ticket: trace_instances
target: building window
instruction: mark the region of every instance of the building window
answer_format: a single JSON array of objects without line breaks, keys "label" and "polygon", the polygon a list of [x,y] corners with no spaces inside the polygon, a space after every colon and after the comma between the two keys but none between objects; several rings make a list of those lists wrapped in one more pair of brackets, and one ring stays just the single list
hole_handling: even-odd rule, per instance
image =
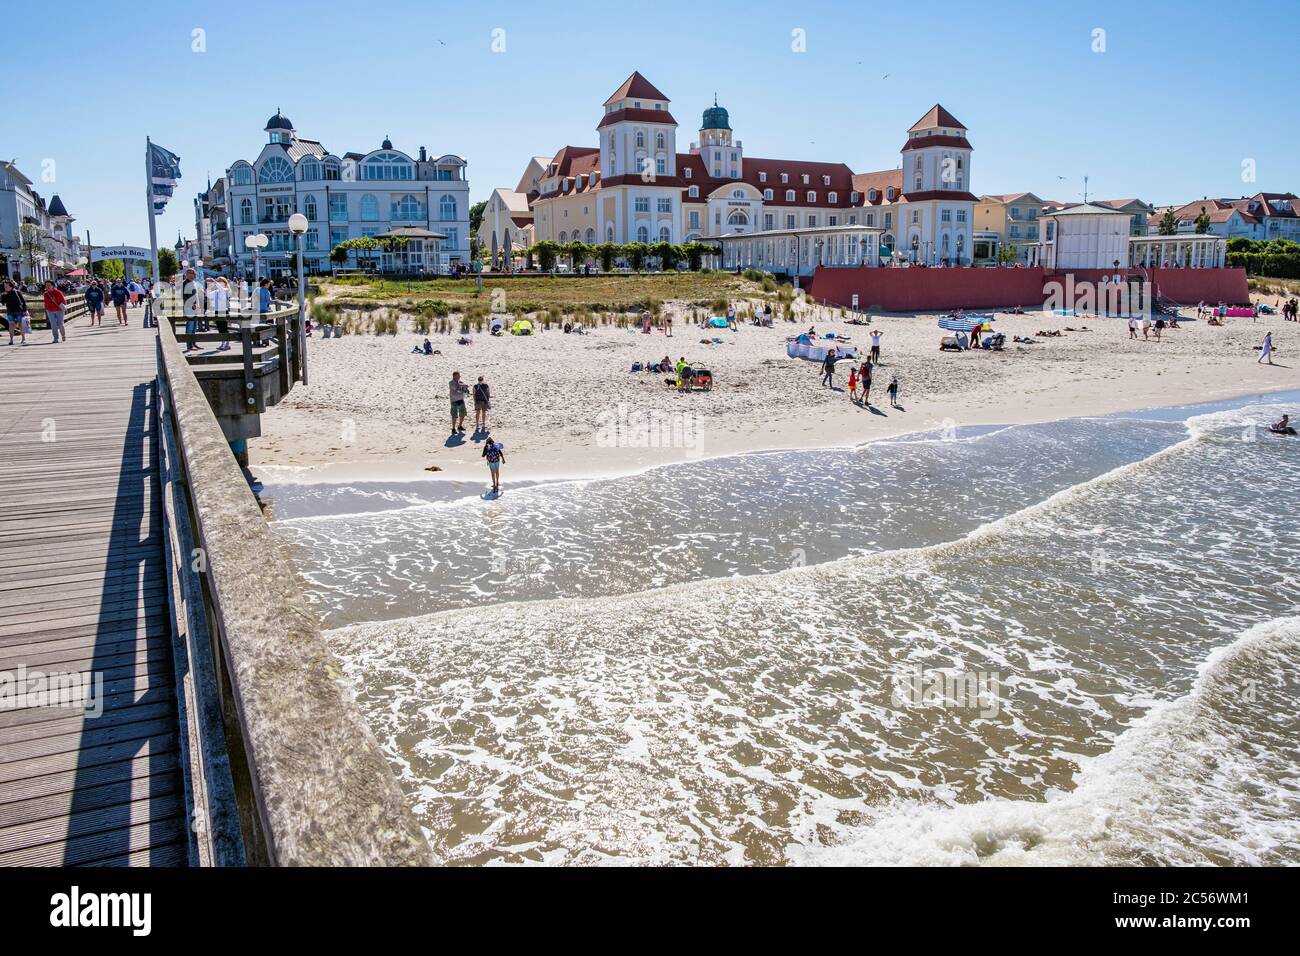
[{"label": "building window", "polygon": [[567,241],[567,232],[561,231],[558,237],[558,241],[562,244]]},{"label": "building window", "polygon": [[656,135],[656,149],[665,149],[665,136],[663,132],[658,132]]},{"label": "building window", "polygon": [[300,173],[300,179],[304,181],[317,181],[321,179],[322,168],[320,163],[313,160],[302,162],[299,167]]},{"label": "building window", "polygon": [[329,198],[330,216],[331,222],[348,222],[347,197],[346,193],[332,193]]},{"label": "building window", "polygon": [[838,225],[838,217],[833,215],[828,216],[828,226],[834,226]]},{"label": "building window", "polygon": [[324,178],[328,181],[339,181],[341,177],[340,174],[340,165],[338,161],[334,159],[330,159],[325,162],[324,169]]},{"label": "building window", "polygon": [[856,191],[852,191],[850,200],[852,205],[857,205],[859,201],[859,193]]},{"label": "building window", "polygon": [[774,218],[773,214],[768,213],[764,215],[764,230],[772,230],[774,227]]},{"label": "building window", "polygon": [[796,218],[794,214],[787,214],[786,219],[786,229],[791,229],[795,228],[795,222]]},{"label": "building window", "polygon": [[941,222],[951,222],[951,210],[947,209],[941,209]]},{"label": "building window", "polygon": [[837,192],[828,192],[828,203],[835,204],[838,200],[838,196]]},{"label": "building window", "polygon": [[672,203],[670,198],[661,198],[663,197],[657,199],[657,211],[660,213],[671,213],[672,209]]},{"label": "building window", "polygon": [[669,226],[661,226],[659,233],[659,242],[671,242],[671,234]]},{"label": "building window", "polygon": [[850,214],[847,222],[851,225],[857,225],[857,214]]},{"label": "building window", "polygon": [[319,218],[316,198],[312,195],[305,196],[303,212],[309,221],[315,221]]},{"label": "building window", "polygon": [[645,144],[644,131],[637,131],[635,139],[635,144],[637,148],[644,148]]},{"label": "building window", "polygon": [[788,202],[793,202],[795,199],[795,190],[787,190],[785,193],[785,200]]},{"label": "building window", "polygon": [[766,172],[761,171],[759,174],[759,182],[765,183],[767,180],[767,176]]},{"label": "building window", "polygon": [[253,171],[250,166],[242,165],[233,169],[231,173],[232,184],[237,185],[253,185]]},{"label": "building window", "polygon": [[634,201],[634,208],[636,212],[649,212],[649,197],[636,197]]},{"label": "building window", "polygon": [[411,222],[425,219],[424,205],[416,196],[408,194],[402,196],[391,202],[390,217],[393,221]]},{"label": "building window", "polygon": [[260,183],[285,183],[293,181],[293,168],[287,160],[279,156],[272,156],[265,161],[259,172],[258,177]]},{"label": "building window", "polygon": [[371,222],[379,220],[379,208],[377,199],[375,195],[368,193],[362,196],[360,205],[361,219],[363,221]]},{"label": "building window", "polygon": [[804,185],[809,185],[809,174],[802,174],[801,178]]},{"label": "building window", "polygon": [[644,225],[640,225],[637,230],[637,241],[644,244],[648,242],[649,236],[648,228]]},{"label": "building window", "polygon": [[346,241],[348,237],[347,228],[341,229],[331,229],[330,238],[331,248],[336,247]]},{"label": "building window", "polygon": [[666,175],[666,160],[662,157],[656,157],[656,173],[660,175]]},{"label": "building window", "polygon": [[692,178],[692,169],[688,166],[684,171],[685,178],[690,179]]},{"label": "building window", "polygon": [[443,195],[439,201],[439,214],[440,221],[457,221],[458,216],[456,199],[450,195]]},{"label": "building window", "polygon": [[459,247],[459,232],[458,228],[447,228],[444,230],[447,237],[445,241],[448,248],[454,249]]},{"label": "building window", "polygon": [[781,173],[780,175],[782,184],[786,184],[789,181],[787,173]]},{"label": "building window", "polygon": [[817,225],[817,216],[814,214],[809,214],[807,218],[807,226],[810,228],[815,228]]},{"label": "building window", "polygon": [[913,209],[912,214],[912,223],[915,224],[919,222],[919,211]]},{"label": "building window", "polygon": [[253,204],[251,198],[243,198],[240,203],[240,220],[241,224],[251,224],[253,221]]},{"label": "building window", "polygon": [[586,231],[586,242],[590,244],[594,243],[595,239],[595,232],[593,228],[588,228]]},{"label": "building window", "polygon": [[697,198],[699,194],[698,186],[692,186],[688,188],[688,196],[691,198]]},{"label": "building window", "polygon": [[817,195],[816,191],[809,190],[806,194],[807,196],[807,201],[814,204],[817,200]]},{"label": "building window", "polygon": [[967,220],[967,214],[965,210],[957,210],[956,215],[956,221],[959,223],[965,223]]},{"label": "building window", "polygon": [[361,165],[362,180],[414,180],[413,165],[399,154],[392,152],[382,152],[370,157]]},{"label": "building window", "polygon": [[305,251],[315,251],[319,250],[319,235],[317,231],[313,229],[307,231],[304,235],[304,247]]},{"label": "building window", "polygon": [[874,227],[874,213],[868,212],[865,216],[865,225],[868,227]]}]

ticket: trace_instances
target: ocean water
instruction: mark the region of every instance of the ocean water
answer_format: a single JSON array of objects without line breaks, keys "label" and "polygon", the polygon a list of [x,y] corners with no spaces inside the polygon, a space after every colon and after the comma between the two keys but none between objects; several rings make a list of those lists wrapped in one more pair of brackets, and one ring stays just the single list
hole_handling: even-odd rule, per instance
[{"label": "ocean water", "polygon": [[689,464],[615,480],[532,486],[489,503],[474,497],[392,498],[393,508],[336,516],[302,514],[274,525],[293,547],[361,704],[440,856],[456,863],[1294,864],[1300,861],[1300,527],[1300,443],[1253,427],[1295,403],[1292,396],[1222,406],[910,437],[849,450],[753,455]]}]

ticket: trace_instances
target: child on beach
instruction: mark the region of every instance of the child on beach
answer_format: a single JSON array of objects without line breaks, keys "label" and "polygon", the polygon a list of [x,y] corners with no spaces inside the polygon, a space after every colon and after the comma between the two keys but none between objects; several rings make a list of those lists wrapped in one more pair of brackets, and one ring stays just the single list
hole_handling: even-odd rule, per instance
[{"label": "child on beach", "polygon": [[856,368],[851,367],[849,372],[848,383],[848,391],[852,402],[857,403],[857,390],[858,384]]},{"label": "child on beach", "polygon": [[494,494],[500,495],[500,464],[505,461],[504,448],[502,443],[494,440],[489,436],[483,448],[482,455],[487,461],[492,481],[492,490]]},{"label": "child on beach", "polygon": [[890,398],[891,407],[898,408],[897,398],[899,385],[896,373],[891,379],[887,390]]}]

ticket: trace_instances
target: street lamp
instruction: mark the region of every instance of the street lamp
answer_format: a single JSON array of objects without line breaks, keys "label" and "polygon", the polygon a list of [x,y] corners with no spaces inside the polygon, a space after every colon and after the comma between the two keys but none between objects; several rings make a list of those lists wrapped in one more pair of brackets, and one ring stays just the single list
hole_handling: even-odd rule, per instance
[{"label": "street lamp", "polygon": [[303,236],[309,228],[309,222],[305,215],[298,213],[289,216],[288,223],[289,230],[294,234],[297,263],[298,323],[298,338],[302,384],[308,385],[305,331],[306,314],[305,303],[304,265],[302,252]]}]

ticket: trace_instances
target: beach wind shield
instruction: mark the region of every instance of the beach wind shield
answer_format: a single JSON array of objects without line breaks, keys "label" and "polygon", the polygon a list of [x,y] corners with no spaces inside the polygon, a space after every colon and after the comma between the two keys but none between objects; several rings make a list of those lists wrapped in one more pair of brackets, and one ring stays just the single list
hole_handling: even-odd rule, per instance
[{"label": "beach wind shield", "polygon": [[150,243],[152,262],[152,276],[156,284],[160,279],[156,233],[156,217],[164,211],[181,176],[180,156],[146,139],[146,150],[147,199],[149,206]]}]

